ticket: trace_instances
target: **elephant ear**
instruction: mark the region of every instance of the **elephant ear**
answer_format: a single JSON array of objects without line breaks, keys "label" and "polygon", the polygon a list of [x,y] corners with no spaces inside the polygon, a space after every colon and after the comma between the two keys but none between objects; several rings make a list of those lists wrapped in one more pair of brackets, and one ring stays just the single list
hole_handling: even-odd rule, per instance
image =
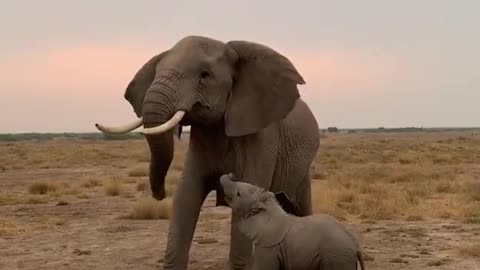
[{"label": "elephant ear", "polygon": [[275,197],[278,202],[284,211],[290,214],[298,216],[299,212],[299,208],[298,205],[287,196],[286,193],[282,192],[277,192],[279,193],[275,193]]},{"label": "elephant ear", "polygon": [[229,99],[225,116],[225,131],[227,136],[241,136],[254,133],[283,118],[291,111],[300,95],[297,88],[297,84],[304,84],[305,82],[292,63],[284,56],[272,49],[263,45],[244,41],[230,41],[226,45],[237,53],[238,57],[235,62],[233,87]]},{"label": "elephant ear", "polygon": [[130,103],[136,113],[137,117],[141,117],[142,115],[143,102],[146,92],[150,86],[154,79],[156,72],[156,67],[159,61],[165,56],[168,51],[166,51],[153,57],[140,68],[137,72],[134,77],[130,82],[127,87],[124,94],[124,98]]}]

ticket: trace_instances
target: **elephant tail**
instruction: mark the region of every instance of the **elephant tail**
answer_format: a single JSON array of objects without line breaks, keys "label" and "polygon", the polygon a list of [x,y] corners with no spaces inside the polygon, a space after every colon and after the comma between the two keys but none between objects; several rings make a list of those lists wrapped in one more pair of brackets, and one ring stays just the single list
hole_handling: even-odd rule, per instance
[{"label": "elephant tail", "polygon": [[357,257],[360,264],[361,270],[366,270],[365,266],[364,265],[364,260],[362,251],[357,251]]}]

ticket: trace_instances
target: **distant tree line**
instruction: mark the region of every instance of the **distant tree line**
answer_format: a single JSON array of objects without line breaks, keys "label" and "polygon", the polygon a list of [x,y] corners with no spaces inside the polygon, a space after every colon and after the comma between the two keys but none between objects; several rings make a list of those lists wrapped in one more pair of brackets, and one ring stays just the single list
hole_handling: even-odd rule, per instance
[{"label": "distant tree line", "polygon": [[[106,134],[98,132],[92,132],[90,133],[14,133],[0,134],[0,142],[6,142],[27,141],[31,140],[38,141],[42,141],[56,139],[70,139],[93,140],[103,140],[108,141],[117,140],[121,140],[144,139],[143,135],[137,132],[132,132],[124,134]],[[435,132],[458,131],[465,131],[480,132],[480,128],[425,128],[421,127],[389,128],[380,127],[376,128],[356,129],[340,129],[337,127],[329,127],[325,129],[320,129],[322,134],[327,132],[332,133],[365,133],[394,132]],[[189,134],[189,130],[182,130],[182,136]]]},{"label": "distant tree line", "polygon": [[382,133],[389,132],[393,133],[406,132],[435,132],[458,131],[475,131],[480,132],[480,128],[475,127],[457,128],[435,128],[413,127],[389,128],[381,127],[375,128],[371,128],[345,129],[341,129],[337,127],[327,127],[329,128],[319,130],[322,132],[335,133],[355,133],[359,132],[364,133]]},{"label": "distant tree line", "polygon": [[120,134],[110,135],[112,134],[96,133],[29,133],[7,134],[0,134],[0,141],[8,142],[33,140],[38,141],[42,141],[56,139],[71,139],[94,140],[120,140],[137,139],[141,139],[144,137],[139,133],[131,132],[133,133]]}]

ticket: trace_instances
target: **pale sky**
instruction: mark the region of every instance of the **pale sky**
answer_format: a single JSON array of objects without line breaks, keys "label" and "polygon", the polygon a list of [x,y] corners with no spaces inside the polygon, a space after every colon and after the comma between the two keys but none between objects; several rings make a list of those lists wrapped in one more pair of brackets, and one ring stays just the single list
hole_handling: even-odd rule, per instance
[{"label": "pale sky", "polygon": [[46,0],[0,0],[0,133],[17,132],[80,132],[95,131],[94,122],[116,125],[136,118],[131,107],[123,97],[124,90],[136,71],[152,56],[169,48],[186,35],[203,35],[224,41],[245,40],[262,43],[275,49],[290,58],[308,84],[299,87],[301,95],[314,112],[320,127],[336,126],[342,128],[422,126],[427,127],[446,127],[480,126],[480,1],[411,0],[407,1],[364,0],[360,1],[295,1],[246,1],[154,1],[86,0],[82,1]]}]

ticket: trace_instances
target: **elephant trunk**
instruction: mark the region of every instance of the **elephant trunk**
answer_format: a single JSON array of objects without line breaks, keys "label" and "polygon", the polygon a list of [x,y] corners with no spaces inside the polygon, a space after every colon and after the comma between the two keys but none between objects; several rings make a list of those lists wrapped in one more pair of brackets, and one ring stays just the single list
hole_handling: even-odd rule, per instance
[{"label": "elephant trunk", "polygon": [[154,127],[157,127],[167,123],[174,123],[169,125],[170,128],[163,130],[164,132],[174,127],[180,121],[170,121],[175,114],[180,100],[181,100],[179,90],[180,76],[177,72],[170,70],[159,71],[156,75],[154,80],[147,91],[144,98],[143,105],[143,113],[142,111],[143,119],[144,131]]},{"label": "elephant trunk", "polygon": [[173,159],[174,145],[174,127],[178,126],[183,116],[191,107],[184,106],[186,100],[184,92],[179,88],[180,84],[180,74],[170,69],[157,72],[154,80],[147,91],[143,103],[143,111],[142,109],[144,131],[141,131],[147,139],[151,153],[150,174],[150,184],[153,196],[157,199],[163,199],[165,196],[165,177]]},{"label": "elephant trunk", "polygon": [[150,166],[149,170],[150,174],[149,173],[150,186],[152,193],[152,195],[155,199],[160,200],[164,199],[166,197],[165,186],[165,178],[172,161],[174,153],[174,148],[173,129],[167,131],[162,134],[154,135],[147,135],[145,136],[147,140],[151,154]]},{"label": "elephant trunk", "polygon": [[188,82],[181,81],[181,75],[177,72],[169,69],[167,70],[159,71],[145,96],[143,106],[143,123],[144,129],[140,132],[146,135],[160,134],[177,127],[185,115],[192,107],[195,102],[195,95],[191,93],[193,89],[189,87]]}]

